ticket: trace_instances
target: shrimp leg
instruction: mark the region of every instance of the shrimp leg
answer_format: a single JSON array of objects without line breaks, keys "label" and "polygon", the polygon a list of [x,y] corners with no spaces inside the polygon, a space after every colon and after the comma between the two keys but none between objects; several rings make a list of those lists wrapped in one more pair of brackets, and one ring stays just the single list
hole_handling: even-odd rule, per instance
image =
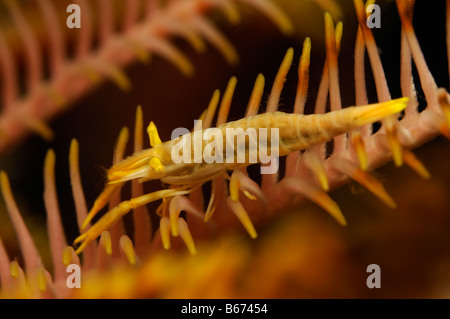
[{"label": "shrimp leg", "polygon": [[242,172],[238,170],[234,170],[231,176],[229,187],[230,196],[227,199],[227,204],[231,209],[247,231],[251,238],[257,238],[257,233],[251,220],[242,204],[239,200],[239,192],[242,191],[248,199],[256,200],[256,197],[243,188],[240,183]]},{"label": "shrimp leg", "polygon": [[102,192],[97,198],[82,225],[82,230],[86,228],[86,227],[90,222],[96,215],[109,201],[115,192],[119,190],[124,185],[124,181],[119,183],[107,184]]},{"label": "shrimp leg", "polygon": [[182,195],[190,193],[193,189],[190,184],[174,189],[168,189],[157,191],[124,201],[108,212],[89,229],[74,240],[74,244],[82,243],[76,251],[77,254],[81,253],[88,243],[94,240],[101,235],[102,232],[108,229],[116,223],[121,217],[125,215],[131,210],[149,203],[163,198],[164,197],[170,197],[178,195]]}]

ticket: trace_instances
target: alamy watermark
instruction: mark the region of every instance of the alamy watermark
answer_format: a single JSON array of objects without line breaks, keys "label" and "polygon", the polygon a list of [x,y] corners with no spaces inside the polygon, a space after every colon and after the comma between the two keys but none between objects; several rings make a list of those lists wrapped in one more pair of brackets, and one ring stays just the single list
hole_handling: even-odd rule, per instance
[{"label": "alamy watermark", "polygon": [[[261,170],[261,174],[272,174],[277,172],[279,167],[279,128],[255,128],[249,127],[244,130],[243,128],[231,128],[225,128],[225,137],[222,129],[216,128],[210,128],[203,130],[197,130],[191,133],[187,128],[177,128],[173,130],[171,140],[177,140],[171,151],[171,158],[174,163],[231,163],[244,163],[249,164],[262,163]],[[194,127],[201,127],[202,121],[194,121]]]},{"label": "alamy watermark", "polygon": [[[375,4],[370,4],[366,9],[366,13],[368,16],[366,20],[366,24],[370,29],[375,28],[381,28],[381,10],[379,5]],[[67,13],[71,13],[67,18],[66,23],[67,27],[71,29],[76,28],[81,28],[81,7],[76,4],[68,4],[66,11]]]},{"label": "alamy watermark", "polygon": [[66,22],[67,27],[71,29],[76,28],[81,28],[81,9],[79,5],[75,4],[71,4],[67,6],[66,12],[71,14],[67,17]]},{"label": "alamy watermark", "polygon": [[376,288],[381,288],[381,269],[379,265],[377,264],[371,264],[367,266],[366,271],[366,272],[371,274],[367,277],[366,283],[367,287],[371,289]]},{"label": "alamy watermark", "polygon": [[70,289],[77,288],[81,288],[81,269],[79,265],[77,264],[69,264],[66,269],[66,273],[70,273],[71,274],[67,276],[66,282],[66,286]]},{"label": "alamy watermark", "polygon": [[376,28],[381,28],[381,10],[379,5],[375,4],[370,4],[366,9],[366,13],[368,16],[366,20],[367,27],[371,29]]}]

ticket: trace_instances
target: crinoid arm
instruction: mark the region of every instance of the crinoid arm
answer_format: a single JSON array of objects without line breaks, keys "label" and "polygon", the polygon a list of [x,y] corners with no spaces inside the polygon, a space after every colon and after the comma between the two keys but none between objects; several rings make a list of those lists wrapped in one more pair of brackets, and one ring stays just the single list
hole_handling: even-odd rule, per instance
[{"label": "crinoid arm", "polygon": [[[65,4],[59,1],[45,0],[26,2],[4,1],[5,19],[2,19],[0,37],[0,83],[2,110],[0,114],[0,153],[29,132],[38,134],[47,140],[53,139],[53,133],[48,122],[69,108],[77,100],[103,81],[113,81],[122,91],[129,92],[133,86],[124,69],[134,61],[149,62],[153,54],[161,56],[176,67],[186,76],[193,76],[195,68],[192,62],[177,46],[172,43],[172,39],[178,37],[185,39],[197,52],[204,52],[207,43],[216,48],[226,61],[233,65],[239,61],[237,52],[232,44],[205,15],[214,10],[222,11],[228,20],[234,24],[239,21],[240,14],[236,4],[245,3],[266,16],[284,34],[292,33],[293,27],[290,21],[282,10],[270,0],[235,0],[213,1],[194,0],[182,1],[124,1],[123,8],[114,1],[79,1],[81,26],[71,39],[65,31],[69,26],[61,23],[59,14],[66,11]],[[148,6],[148,11],[144,14],[140,14],[141,2],[156,3]],[[22,76],[21,71],[22,57],[25,71]],[[25,92],[21,92],[21,83],[25,83]],[[44,36],[39,35],[42,26]],[[124,21],[117,26],[116,21]],[[21,48],[22,52],[17,52],[17,47]],[[70,55],[71,48],[74,53]]]}]

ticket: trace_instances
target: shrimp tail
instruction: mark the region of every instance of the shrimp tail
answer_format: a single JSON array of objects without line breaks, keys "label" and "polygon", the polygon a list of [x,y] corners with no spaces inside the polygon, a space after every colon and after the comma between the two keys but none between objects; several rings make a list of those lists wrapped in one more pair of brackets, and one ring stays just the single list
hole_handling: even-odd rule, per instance
[{"label": "shrimp tail", "polygon": [[400,112],[406,108],[409,100],[406,96],[402,98],[396,99],[381,103],[367,105],[362,107],[360,106],[354,108],[353,112],[355,112],[354,123],[357,126],[362,126],[376,122],[381,120],[389,116]]},{"label": "shrimp tail", "polygon": [[[383,120],[400,112],[406,108],[408,104],[409,98],[405,97],[381,103],[359,106],[348,107],[340,110],[323,114],[313,114],[309,115],[295,114],[285,115],[281,113],[277,115],[266,113],[266,116],[271,118],[274,123],[283,123],[283,125],[272,124],[273,127],[280,127],[279,133],[281,140],[279,154],[283,156],[297,150],[303,150],[315,145],[326,142],[338,136],[349,132],[359,127]],[[249,123],[248,127],[259,127],[255,118],[255,123]],[[267,125],[268,119],[258,120]]]}]

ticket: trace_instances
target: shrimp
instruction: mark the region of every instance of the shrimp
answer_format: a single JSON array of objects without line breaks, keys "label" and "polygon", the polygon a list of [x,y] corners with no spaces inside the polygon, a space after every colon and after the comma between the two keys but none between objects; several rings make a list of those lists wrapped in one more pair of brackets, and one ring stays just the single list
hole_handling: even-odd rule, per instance
[{"label": "shrimp", "polygon": [[[317,177],[322,190],[287,172],[288,178],[280,182],[287,188],[301,193],[322,207],[341,225],[345,225],[346,221],[338,206],[326,193],[329,188],[323,162],[324,154],[317,146],[334,139],[335,153],[342,155],[346,141],[343,135],[349,133],[359,133],[358,129],[379,121],[395,120],[396,115],[407,107],[409,99],[405,97],[374,104],[341,108],[339,95],[336,90],[336,54],[342,31],[342,24],[338,23],[334,29],[331,16],[326,13],[325,17],[328,33],[335,34],[336,42],[331,35],[327,37],[327,45],[336,49],[327,51],[327,63],[324,72],[334,79],[330,83],[330,99],[331,111],[327,113],[316,105],[316,114],[304,115],[303,110],[307,95],[311,44],[309,38],[305,39],[299,65],[299,80],[293,115],[277,111],[282,89],[293,59],[293,48],[289,49],[281,64],[268,99],[266,113],[257,115],[263,93],[265,80],[262,74],[258,76],[247,108],[246,117],[236,121],[226,122],[237,78],[231,77],[218,111],[216,128],[210,128],[219,100],[219,91],[215,91],[208,107],[201,118],[204,122],[201,127],[196,124],[193,131],[163,143],[153,122],[147,127],[151,148],[138,152],[113,165],[107,172],[108,183],[95,201],[83,225],[83,230],[115,193],[127,182],[133,180],[140,182],[155,180],[168,184],[170,188],[146,194],[121,202],[98,220],[92,227],[75,239],[74,245],[81,243],[76,252],[80,253],[89,244],[133,209],[158,200],[163,200],[158,212],[163,212],[160,221],[161,241],[165,249],[170,248],[169,231],[176,237],[179,233],[192,255],[196,252],[191,235],[185,222],[179,215],[181,210],[194,210],[183,195],[190,194],[207,182],[211,181],[211,196],[202,220],[208,222],[215,210],[215,180],[222,176],[229,180],[229,196],[226,203],[253,239],[258,235],[239,197],[241,191],[248,199],[266,201],[265,197],[260,188],[242,172],[247,166],[258,163],[267,168],[267,164],[277,161],[279,156],[287,156],[286,161],[296,161],[299,151],[312,148],[319,151],[304,153],[306,161]],[[376,180],[364,172],[368,161],[360,161],[361,169],[357,170],[354,165],[341,156],[333,156],[334,167],[362,183],[390,207],[395,207],[395,203]],[[392,127],[383,125],[380,132],[393,141],[397,141]],[[367,158],[362,141],[356,139],[355,148],[359,158]],[[230,140],[217,138],[227,136],[228,130],[240,131]],[[265,137],[265,143],[250,148],[250,141],[260,140]],[[261,154],[270,155],[269,161],[263,161]],[[169,204],[169,218],[165,215]],[[266,176],[262,175],[262,188]],[[266,180],[273,181],[270,174]],[[206,153],[210,156],[200,156]]]},{"label": "shrimp", "polygon": [[[190,193],[204,183],[225,174],[229,170],[235,171],[239,168],[249,166],[250,149],[242,145],[236,145],[234,157],[238,149],[244,149],[246,161],[242,163],[230,162],[218,163],[208,163],[204,160],[198,163],[192,161],[176,163],[172,157],[172,150],[182,139],[195,143],[195,136],[200,132],[192,132],[175,139],[162,143],[159,138],[155,125],[150,123],[148,131],[152,147],[130,156],[112,167],[108,171],[108,183],[91,210],[84,224],[89,223],[98,211],[105,206],[112,194],[126,182],[137,178],[141,182],[152,180],[157,180],[175,187],[169,189],[161,190],[124,201],[108,212],[92,227],[76,239],[74,243],[83,242],[76,252],[80,253],[88,243],[95,239],[131,210],[154,201]],[[274,146],[282,157],[296,151],[304,150],[327,141],[337,136],[368,124],[374,123],[403,110],[408,104],[408,98],[404,97],[387,102],[348,108],[323,114],[289,114],[281,112],[270,112],[245,118],[221,125],[216,129],[225,137],[227,129],[235,129],[260,128],[269,129],[274,128],[279,130],[279,145],[269,145],[270,153],[275,152]],[[212,138],[201,144],[203,152],[209,143],[213,142]],[[224,159],[226,146],[225,142],[222,148]],[[200,130],[202,137],[206,130]],[[244,143],[246,139],[236,139]],[[195,156],[192,149],[191,160]],[[230,189],[230,193],[236,192]]]}]

